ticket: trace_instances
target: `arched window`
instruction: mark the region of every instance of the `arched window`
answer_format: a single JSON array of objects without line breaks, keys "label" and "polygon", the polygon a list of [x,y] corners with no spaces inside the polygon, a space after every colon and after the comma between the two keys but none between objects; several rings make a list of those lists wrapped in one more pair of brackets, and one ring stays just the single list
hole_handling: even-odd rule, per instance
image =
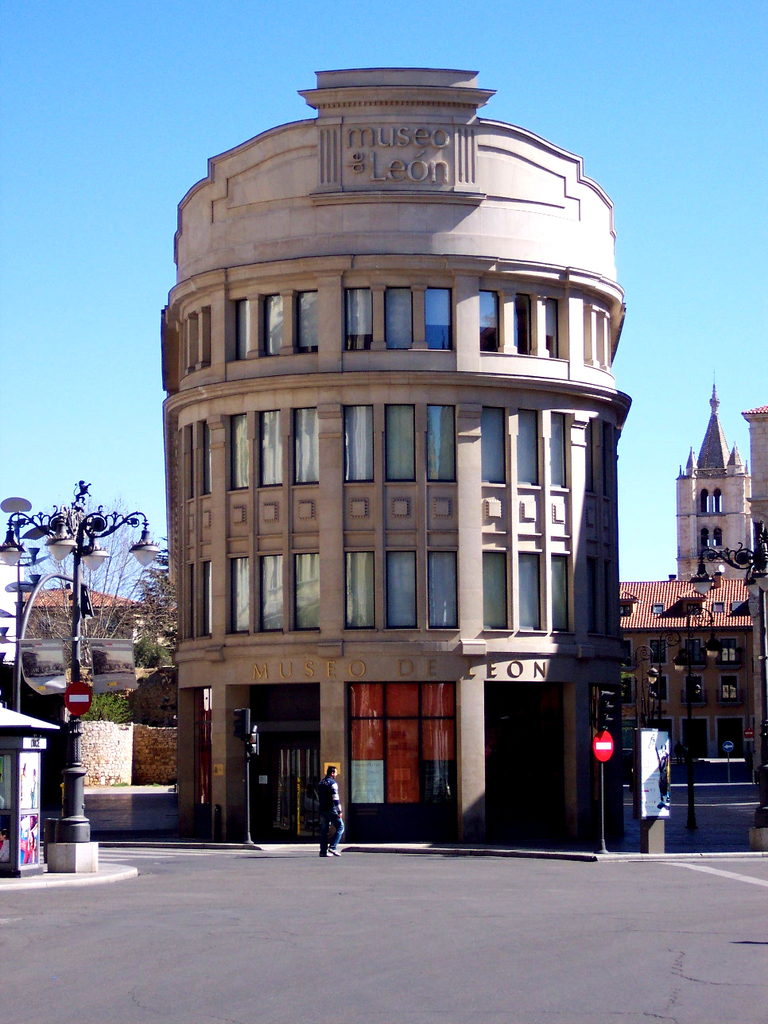
[{"label": "arched window", "polygon": [[709,495],[707,489],[702,489],[700,496],[700,509],[701,513],[707,513],[709,510],[708,506],[709,502]]},{"label": "arched window", "polygon": [[713,546],[718,548],[722,546],[722,529],[718,527],[713,530]]},{"label": "arched window", "polygon": [[722,513],[723,509],[722,504],[722,494],[720,489],[716,489],[713,494],[712,499],[712,511],[716,513]]},{"label": "arched window", "polygon": [[709,532],[708,528],[702,528],[701,531],[700,538],[701,542],[700,545],[702,549],[709,546]]}]

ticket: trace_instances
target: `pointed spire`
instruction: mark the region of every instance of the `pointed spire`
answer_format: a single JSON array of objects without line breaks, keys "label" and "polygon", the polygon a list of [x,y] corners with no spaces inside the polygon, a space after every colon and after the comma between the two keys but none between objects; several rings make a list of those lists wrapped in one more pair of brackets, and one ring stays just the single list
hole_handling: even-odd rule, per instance
[{"label": "pointed spire", "polygon": [[710,399],[711,415],[707,429],[698,458],[698,469],[725,469],[729,456],[729,452],[726,438],[718,417],[719,402],[715,385],[713,385],[712,398]]},{"label": "pointed spire", "polygon": [[691,447],[686,467],[686,475],[691,475],[697,468],[697,463],[693,448]]},{"label": "pointed spire", "polygon": [[742,467],[744,464],[741,456],[736,445],[735,444],[732,451],[728,463],[728,467]]}]

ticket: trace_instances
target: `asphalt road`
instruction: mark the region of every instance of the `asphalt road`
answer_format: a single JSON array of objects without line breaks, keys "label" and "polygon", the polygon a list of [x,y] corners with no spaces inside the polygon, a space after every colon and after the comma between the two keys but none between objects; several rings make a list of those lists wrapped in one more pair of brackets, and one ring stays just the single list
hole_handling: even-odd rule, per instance
[{"label": "asphalt road", "polygon": [[711,858],[693,861],[601,863],[348,853],[337,859],[320,859],[313,847],[288,848],[267,853],[218,850],[139,849],[102,849],[102,861],[132,863],[140,868],[139,878],[109,885],[0,893],[2,952],[1,1023],[118,1024],[168,1022],[174,1024],[326,1024],[438,1024],[502,1022],[525,1024],[646,1024],[650,1020],[697,1024],[768,1024],[768,859]]}]

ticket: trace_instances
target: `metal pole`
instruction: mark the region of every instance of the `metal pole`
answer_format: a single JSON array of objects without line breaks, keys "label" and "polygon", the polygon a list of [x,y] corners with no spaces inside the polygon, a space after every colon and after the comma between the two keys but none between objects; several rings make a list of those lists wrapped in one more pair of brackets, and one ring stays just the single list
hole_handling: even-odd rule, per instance
[{"label": "metal pole", "polygon": [[23,613],[23,605],[21,583],[21,559],[16,563],[17,575],[16,612],[15,661],[14,659],[13,682],[12,708],[16,713],[21,713],[21,646],[20,648]]},{"label": "metal pole", "polygon": [[686,828],[693,830],[697,828],[694,799],[694,781],[692,747],[692,676],[691,672],[692,654],[692,641],[693,637],[690,614],[687,614],[687,649],[686,653],[687,663],[686,688],[687,708],[686,762],[687,770],[687,798],[688,808]]},{"label": "metal pole", "polygon": [[[90,823],[85,816],[84,779],[86,773],[81,760],[81,748],[82,726],[80,716],[70,716],[67,747],[67,763],[63,773],[64,789],[63,793],[64,815],[58,825],[57,840],[61,843],[90,843]],[[81,560],[82,540],[82,529],[77,530],[77,545],[73,553],[73,593],[72,626],[71,682],[81,682],[80,650],[82,621],[81,602],[82,572]]]},{"label": "metal pole", "polygon": [[605,785],[604,781],[605,771],[605,763],[600,761],[599,798],[600,839],[600,845],[596,853],[599,854],[608,854],[605,841]]},{"label": "metal pole", "polygon": [[760,677],[761,720],[760,727],[760,764],[757,771],[759,791],[759,805],[755,813],[755,828],[768,828],[768,639],[766,632],[768,625],[768,594],[761,588],[759,596],[759,612],[758,623],[760,635],[759,640],[758,657]]}]

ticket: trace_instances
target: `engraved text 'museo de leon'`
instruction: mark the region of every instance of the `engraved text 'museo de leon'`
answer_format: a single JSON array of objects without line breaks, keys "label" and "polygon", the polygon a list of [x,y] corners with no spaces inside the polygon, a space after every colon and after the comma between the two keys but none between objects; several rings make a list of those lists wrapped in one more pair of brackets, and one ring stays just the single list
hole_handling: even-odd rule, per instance
[{"label": "engraved text 'museo de leon'", "polygon": [[[441,184],[452,184],[451,166],[444,157],[452,142],[452,134],[444,127],[380,125],[351,127],[346,129],[344,143],[348,156],[348,165],[354,174],[362,175],[372,182],[397,182]],[[391,149],[400,150],[397,155],[392,154]]]}]

